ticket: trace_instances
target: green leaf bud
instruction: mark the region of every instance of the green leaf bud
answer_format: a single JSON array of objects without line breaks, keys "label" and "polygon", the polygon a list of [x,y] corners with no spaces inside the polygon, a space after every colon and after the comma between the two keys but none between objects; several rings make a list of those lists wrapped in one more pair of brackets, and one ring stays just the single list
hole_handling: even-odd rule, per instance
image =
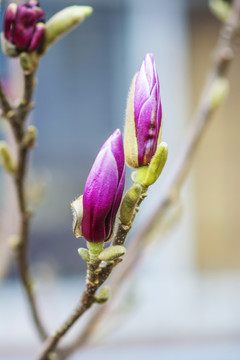
[{"label": "green leaf bud", "polygon": [[100,290],[98,295],[96,295],[94,299],[96,300],[94,301],[100,304],[106,303],[109,299],[110,295],[110,288],[107,286],[103,286]]},{"label": "green leaf bud", "polygon": [[224,22],[228,19],[231,13],[231,7],[229,3],[225,1],[221,0],[209,0],[209,7],[212,13],[220,20]]},{"label": "green leaf bud", "polygon": [[22,143],[25,147],[29,148],[33,148],[35,145],[36,144],[37,130],[34,126],[29,126],[27,129],[22,141]]},{"label": "green leaf bud", "polygon": [[131,174],[131,178],[134,183],[143,185],[148,171],[148,166],[141,166],[143,167],[139,167],[136,171]]},{"label": "green leaf bud", "polygon": [[126,248],[122,246],[118,245],[114,246],[111,246],[105,249],[99,254],[98,259],[106,262],[115,260],[122,256],[126,253]]},{"label": "green leaf bud", "polygon": [[140,184],[143,186],[148,187],[154,183],[156,182],[156,181],[159,177],[164,167],[167,160],[168,152],[168,148],[166,143],[163,142],[159,145],[158,145],[157,149],[149,165],[138,168],[133,174],[132,172],[132,179],[136,184]]},{"label": "green leaf bud", "polygon": [[7,172],[13,175],[16,174],[16,166],[14,162],[9,148],[6,142],[2,141],[0,143],[0,158],[2,165]]},{"label": "green leaf bud", "polygon": [[21,241],[19,236],[17,235],[11,235],[8,241],[8,243],[11,249],[15,251],[18,250],[19,246],[21,245]]},{"label": "green leaf bud", "polygon": [[89,250],[90,259],[96,260],[99,259],[99,254],[101,254],[104,244],[104,241],[102,242],[95,243],[87,241],[87,246]]},{"label": "green leaf bud", "polygon": [[26,53],[28,52],[22,52],[20,55],[20,64],[22,68],[26,74],[33,73],[37,70],[39,62],[39,55],[35,52]]},{"label": "green leaf bud", "polygon": [[136,207],[142,192],[142,187],[138,184],[134,184],[127,192],[124,197],[121,204],[119,218],[122,224],[127,225],[131,224],[131,221]]},{"label": "green leaf bud", "polygon": [[225,78],[218,78],[220,79],[216,79],[212,86],[210,90],[210,99],[211,109],[213,110],[219,107],[219,106],[223,101],[226,97],[228,93],[229,89],[229,83],[227,79]]},{"label": "green leaf bud", "polygon": [[156,181],[159,177],[164,167],[167,160],[168,154],[168,147],[166,143],[162,142],[157,148],[156,152],[151,161],[148,167],[148,169],[145,180],[144,181],[144,185],[149,186],[156,182]]},{"label": "green leaf bud", "polygon": [[49,20],[46,24],[46,28],[45,37],[43,42],[42,49],[40,52],[42,54],[46,52],[48,48],[52,45],[63,36],[72,30],[83,21],[86,17],[90,16],[93,10],[91,6],[79,6],[70,6],[65,8],[57,13],[51,18]]},{"label": "green leaf bud", "polygon": [[88,262],[90,259],[89,251],[85,248],[79,248],[78,251],[79,256],[86,262]]}]

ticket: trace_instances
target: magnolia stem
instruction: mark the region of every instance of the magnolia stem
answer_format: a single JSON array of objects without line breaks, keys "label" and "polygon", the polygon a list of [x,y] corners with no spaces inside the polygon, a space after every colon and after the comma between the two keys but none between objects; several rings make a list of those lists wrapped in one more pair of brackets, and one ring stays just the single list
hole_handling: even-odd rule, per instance
[{"label": "magnolia stem", "polygon": [[[36,360],[43,360],[47,359],[49,353],[54,350],[59,341],[74,324],[79,318],[79,317],[89,309],[95,301],[94,297],[98,289],[106,280],[110,275],[113,269],[122,259],[118,259],[113,262],[109,262],[105,267],[99,268],[101,261],[97,259],[96,255],[91,258],[91,243],[88,243],[90,254],[90,259],[92,259],[88,262],[87,277],[87,281],[85,290],[82,299],[73,312],[62,326],[56,331],[54,335],[49,337],[46,341],[43,349],[40,355]],[[125,225],[119,220],[117,229],[114,235],[112,243],[113,246],[118,245],[124,245],[125,240],[137,213],[139,206],[146,196],[147,187],[142,187],[141,193],[135,207],[132,218],[132,223],[129,225]]]},{"label": "magnolia stem", "polygon": [[41,353],[37,358],[37,360],[47,360],[49,355],[56,347],[58,343],[61,339],[66,333],[75,323],[95,302],[95,296],[96,292],[100,286],[104,283],[111,273],[112,269],[120,262],[120,260],[116,260],[112,263],[101,269],[101,272],[98,273],[100,261],[90,260],[88,264],[87,276],[87,280],[85,289],[82,297],[80,302],[79,302],[74,310],[60,328],[56,331],[54,335],[48,337],[43,346]]},{"label": "magnolia stem", "polygon": [[[125,290],[127,280],[130,284],[131,277],[136,269],[144,253],[145,248],[150,241],[149,236],[150,231],[157,226],[160,227],[168,211],[175,203],[179,195],[179,192],[188,174],[197,151],[199,144],[202,140],[208,124],[211,119],[215,109],[212,108],[210,98],[210,90],[214,82],[226,75],[233,56],[233,50],[231,42],[239,27],[240,7],[240,0],[234,0],[232,7],[232,14],[222,29],[216,50],[214,56],[212,67],[209,71],[196,114],[193,120],[193,128],[188,139],[185,143],[186,144],[169,180],[167,188],[153,214],[144,224],[130,241],[130,246],[128,247],[127,256],[122,267],[111,276],[111,292],[112,296],[119,292],[123,284]],[[107,304],[101,308],[97,307],[91,314],[86,325],[81,331],[80,335],[68,345],[60,351],[61,355],[65,358],[84,345],[93,337],[95,328],[98,328],[99,324],[106,320],[106,314],[109,308]],[[120,233],[123,231],[119,229]]]},{"label": "magnolia stem", "polygon": [[19,275],[22,283],[25,290],[34,323],[41,339],[46,339],[46,332],[42,324],[37,308],[32,286],[32,280],[30,274],[28,260],[29,225],[30,219],[30,214],[28,211],[25,186],[29,150],[22,142],[25,132],[24,126],[26,117],[31,107],[31,103],[34,87],[34,73],[24,75],[24,93],[23,98],[19,105],[15,108],[11,106],[0,81],[0,100],[2,107],[2,115],[9,123],[13,133],[17,149],[17,171],[14,177],[14,182],[16,190],[20,221],[19,228],[19,235],[18,242],[15,247],[15,252]]},{"label": "magnolia stem", "polygon": [[0,101],[2,108],[2,116],[5,117],[6,117],[7,114],[12,108],[10,104],[3,88],[2,81],[0,77]]}]

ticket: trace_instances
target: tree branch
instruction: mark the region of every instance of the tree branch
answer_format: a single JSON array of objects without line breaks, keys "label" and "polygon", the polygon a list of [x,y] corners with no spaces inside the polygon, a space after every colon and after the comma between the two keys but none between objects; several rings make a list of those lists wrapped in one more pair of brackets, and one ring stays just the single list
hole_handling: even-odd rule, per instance
[{"label": "tree branch", "polygon": [[9,101],[3,88],[2,81],[0,77],[0,101],[2,108],[2,116],[5,117],[7,116],[7,114],[12,108]]},{"label": "tree branch", "polygon": [[34,293],[33,294],[32,280],[30,274],[28,259],[29,227],[30,217],[26,197],[26,182],[27,168],[29,152],[29,148],[22,142],[25,134],[25,120],[31,107],[31,103],[34,87],[34,73],[24,75],[24,93],[23,98],[17,107],[12,107],[2,87],[1,80],[0,83],[0,100],[2,107],[3,115],[9,123],[12,131],[13,132],[17,150],[17,170],[15,175],[14,173],[14,182],[16,191],[20,222],[19,227],[18,241],[14,245],[16,260],[20,279],[22,283],[26,293],[33,320],[37,329],[41,339],[46,339],[46,332],[42,324],[37,308]]},{"label": "tree branch", "polygon": [[[175,166],[169,180],[167,188],[152,215],[131,239],[124,265],[111,277],[111,291],[112,295],[116,295],[122,289],[123,283],[126,290],[126,283],[130,281],[132,276],[144,254],[144,250],[150,241],[149,234],[156,226],[161,226],[168,211],[175,203],[178,198],[181,188],[189,172],[196,155],[198,147],[204,136],[205,132],[215,110],[212,106],[211,101],[211,90],[214,83],[218,80],[226,76],[230,64],[234,56],[232,41],[239,28],[240,8],[240,0],[234,0],[232,7],[232,14],[224,26],[221,32],[216,49],[214,53],[212,66],[208,74],[196,114],[193,120],[193,127],[183,149],[178,161]],[[108,309],[108,304],[103,307],[97,307],[91,314],[86,325],[81,331],[80,335],[67,346],[64,348],[60,349],[60,354],[65,358],[84,345],[89,342],[94,333],[95,328],[104,321],[106,321],[106,317]]]}]

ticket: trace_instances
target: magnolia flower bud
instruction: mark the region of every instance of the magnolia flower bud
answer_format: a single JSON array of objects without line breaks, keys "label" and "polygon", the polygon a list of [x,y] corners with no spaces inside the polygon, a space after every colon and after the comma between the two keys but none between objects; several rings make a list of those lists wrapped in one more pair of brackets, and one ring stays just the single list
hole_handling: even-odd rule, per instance
[{"label": "magnolia flower bud", "polygon": [[109,137],[100,150],[98,154],[87,179],[83,195],[83,214],[81,226],[81,233],[88,242],[96,243],[106,241],[111,237],[115,219],[121,200],[125,183],[125,166],[123,144],[120,130],[118,129]]},{"label": "magnolia flower bud", "polygon": [[4,35],[7,41],[14,45],[18,53],[23,52],[21,51],[31,52],[36,50],[40,47],[44,37],[45,31],[45,15],[43,11],[39,6],[39,2],[34,0],[30,0],[22,4],[18,5],[12,2],[8,7],[5,14],[4,21]]},{"label": "magnolia flower bud", "polygon": [[160,97],[160,92],[159,81],[153,56],[152,54],[147,54],[138,73],[135,76],[130,91],[127,106],[124,144],[126,160],[129,166],[136,168],[142,166],[148,165],[156,151],[161,136],[160,134],[162,115],[162,109]]}]

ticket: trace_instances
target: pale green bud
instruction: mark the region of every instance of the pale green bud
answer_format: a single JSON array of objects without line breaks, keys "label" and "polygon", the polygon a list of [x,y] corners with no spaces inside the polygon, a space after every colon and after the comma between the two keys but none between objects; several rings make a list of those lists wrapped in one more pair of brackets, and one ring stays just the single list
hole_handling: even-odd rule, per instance
[{"label": "pale green bud", "polygon": [[21,244],[20,237],[17,235],[14,235],[10,236],[10,237],[8,241],[9,245],[10,246],[13,251],[14,249],[14,251],[18,249]]},{"label": "pale green bud", "polygon": [[126,248],[122,246],[118,245],[114,246],[111,246],[105,249],[99,254],[98,259],[106,262],[115,260],[122,256],[126,253]]},{"label": "pale green bud", "polygon": [[36,143],[37,131],[37,129],[33,126],[29,126],[27,129],[22,141],[22,143],[25,147],[30,148],[34,147]]},{"label": "pale green bud", "polygon": [[12,174],[12,175],[16,174],[16,166],[11,154],[10,150],[6,142],[2,141],[0,143],[0,158],[2,165],[8,173]]},{"label": "pale green bud", "polygon": [[70,6],[65,8],[57,13],[51,18],[49,20],[46,24],[46,28],[45,37],[43,42],[41,54],[45,53],[48,48],[63,36],[72,30],[83,21],[86,17],[90,16],[93,10],[91,6]]},{"label": "pale green bud", "polygon": [[100,242],[96,243],[90,242],[87,241],[87,246],[89,250],[90,258],[91,259],[97,260],[99,256],[102,251],[104,244],[104,242]]},{"label": "pale green bud", "polygon": [[73,216],[73,231],[77,239],[78,238],[82,236],[82,234],[81,228],[83,213],[83,197],[81,194],[81,196],[71,203],[72,210]]},{"label": "pale green bud", "polygon": [[229,90],[229,83],[227,79],[225,78],[218,78],[220,79],[216,79],[212,86],[210,90],[210,99],[211,109],[213,110],[219,107],[220,103],[221,104],[228,94]]},{"label": "pale green bud", "polygon": [[144,183],[145,186],[149,186],[156,182],[157,179],[159,178],[167,160],[168,154],[168,147],[166,143],[162,142],[157,148],[156,152],[151,161],[148,167],[148,169]]},{"label": "pale green bud", "polygon": [[137,204],[140,198],[142,191],[142,187],[138,184],[134,184],[126,193],[122,201],[120,209],[120,213],[119,218],[122,224],[127,225],[131,224],[131,221]]},{"label": "pale green bud", "polygon": [[100,304],[102,304],[108,301],[110,296],[110,288],[107,286],[103,286],[100,290],[98,294],[94,297],[95,301],[96,302]]},{"label": "pale green bud", "polygon": [[159,177],[164,167],[167,160],[168,152],[168,148],[166,143],[162,142],[157,148],[156,152],[151,160],[150,164],[149,165],[138,168],[133,174],[132,172],[132,180],[136,183],[140,184],[143,186],[148,187],[154,183],[156,182],[156,181]]},{"label": "pale green bud", "polygon": [[131,174],[131,178],[134,183],[143,185],[145,181],[145,179],[147,175],[148,170],[148,166],[141,166],[143,167],[139,167],[136,171]]},{"label": "pale green bud", "polygon": [[210,9],[215,16],[219,19],[224,22],[227,21],[227,20],[231,14],[231,8],[230,4],[225,1],[221,0],[209,0],[209,5]]},{"label": "pale green bud", "polygon": [[79,248],[78,251],[79,256],[86,262],[89,262],[90,258],[89,251],[85,248]]},{"label": "pale green bud", "polygon": [[20,55],[20,63],[22,68],[26,74],[33,73],[37,70],[39,62],[39,56],[36,52],[32,52],[26,53],[28,52],[22,52]]}]

